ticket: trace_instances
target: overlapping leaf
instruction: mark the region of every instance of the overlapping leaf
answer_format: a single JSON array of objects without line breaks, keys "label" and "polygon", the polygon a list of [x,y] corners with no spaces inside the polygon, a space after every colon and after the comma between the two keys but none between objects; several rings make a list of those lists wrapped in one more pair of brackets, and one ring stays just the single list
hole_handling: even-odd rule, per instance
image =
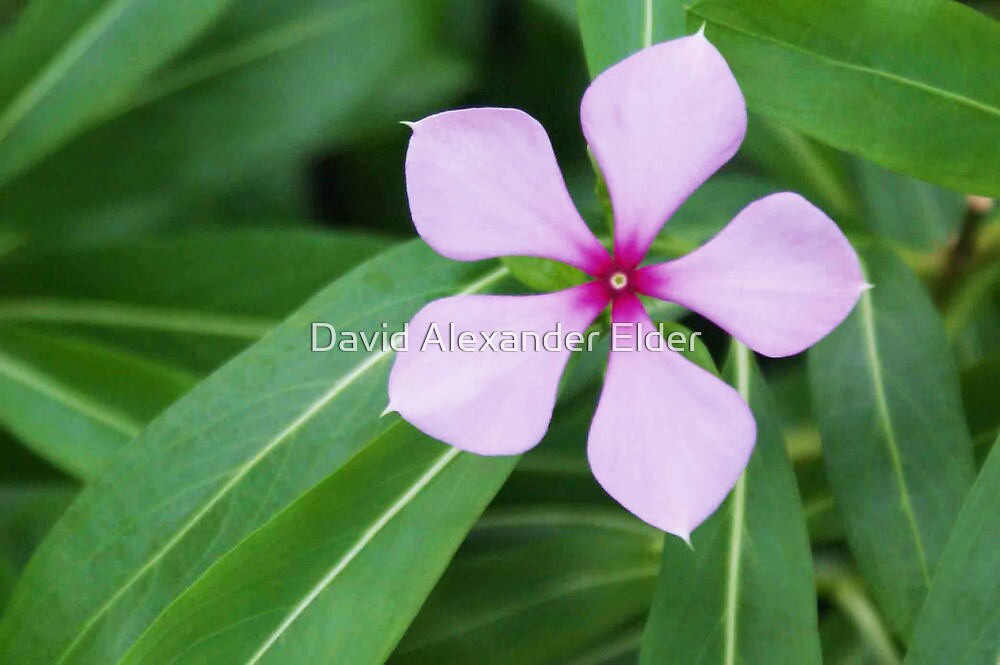
[{"label": "overlapping leaf", "polygon": [[386,321],[398,327],[430,298],[449,293],[482,291],[504,277],[503,269],[445,261],[417,242],[382,255],[335,282],[249,350],[211,376],[151,424],[98,480],[89,486],[48,537],[19,584],[0,629],[0,658],[8,662],[59,663],[116,662],[170,604],[227,552],[308,490],[380,440],[396,421],[379,418],[377,404],[383,398],[391,353],[384,351],[311,353],[308,336],[312,321],[326,321],[343,329],[375,333]]},{"label": "overlapping leaf", "polygon": [[274,230],[192,235],[168,240],[121,243],[91,250],[75,250],[13,256],[0,266],[0,422],[54,464],[81,478],[91,478],[157,414],[192,386],[196,380],[260,336],[321,287],[387,245],[384,241],[360,236]]},{"label": "overlapping leaf", "polygon": [[125,657],[123,663],[272,663],[284,665],[324,662],[383,663],[472,524],[509,473],[517,458],[482,458],[431,441],[394,416],[395,426],[360,450],[340,469],[264,526],[217,563],[167,610]]},{"label": "overlapping leaf", "polygon": [[872,249],[863,253],[867,278],[875,287],[866,291],[848,319],[809,352],[809,367],[816,414],[819,420],[827,472],[844,519],[848,540],[863,575],[896,631],[907,638],[923,603],[948,536],[973,478],[972,449],[968,430],[963,418],[956,372],[941,321],[920,284],[900,260],[885,250]]}]

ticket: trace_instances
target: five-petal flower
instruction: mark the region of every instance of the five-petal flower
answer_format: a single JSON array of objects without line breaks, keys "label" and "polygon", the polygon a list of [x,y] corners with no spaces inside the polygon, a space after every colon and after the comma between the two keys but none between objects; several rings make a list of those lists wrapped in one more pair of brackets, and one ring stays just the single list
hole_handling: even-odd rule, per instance
[{"label": "five-petal flower", "polygon": [[[598,76],[584,95],[581,111],[583,132],[607,183],[615,220],[614,252],[610,255],[582,220],[568,195],[545,130],[532,117],[513,109],[481,108],[441,113],[415,123],[405,165],[409,203],[417,231],[438,253],[463,262],[516,254],[558,260],[586,272],[594,281],[559,292],[532,296],[468,295],[441,299],[425,306],[410,323],[410,336],[423,340],[433,324],[475,333],[494,331],[585,331],[609,303],[613,321],[635,334],[653,329],[637,293],[678,303],[708,318],[755,351],[774,358],[798,353],[822,338],[846,317],[866,287],[856,254],[835,223],[799,195],[781,192],[753,202],[705,246],[676,260],[648,266],[640,265],[664,223],[690,194],[735,154],[746,132],[746,111],[742,94],[723,57],[701,33],[644,49]],[[755,421],[746,403],[731,387],[669,349],[653,350],[635,340],[628,350],[613,350],[586,448],[593,473],[610,495],[646,522],[684,538],[717,508],[745,468],[756,438]],[[559,380],[571,352],[528,348],[516,352],[487,350],[474,353],[415,345],[398,354],[389,381],[390,407],[425,433],[464,450],[485,455],[511,455],[529,450],[544,436],[554,408]]]}]

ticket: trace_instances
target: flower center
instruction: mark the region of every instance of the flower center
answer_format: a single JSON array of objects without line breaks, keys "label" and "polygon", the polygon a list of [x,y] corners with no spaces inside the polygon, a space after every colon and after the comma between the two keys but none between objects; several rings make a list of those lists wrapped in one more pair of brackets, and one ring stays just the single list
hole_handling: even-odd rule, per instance
[{"label": "flower center", "polygon": [[623,271],[617,271],[609,275],[608,282],[613,292],[622,292],[628,285],[628,276]]}]

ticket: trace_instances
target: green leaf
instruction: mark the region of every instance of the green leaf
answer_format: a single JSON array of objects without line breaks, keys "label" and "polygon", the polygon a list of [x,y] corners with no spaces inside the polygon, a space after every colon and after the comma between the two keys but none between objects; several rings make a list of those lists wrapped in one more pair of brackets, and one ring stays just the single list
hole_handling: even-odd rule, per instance
[{"label": "green leaf", "polygon": [[121,242],[92,249],[74,249],[16,254],[0,263],[0,324],[26,324],[52,332],[78,334],[196,374],[207,373],[265,333],[314,293],[352,267],[389,245],[385,240],[358,235],[296,230],[250,230],[221,233],[200,233],[169,239]]},{"label": "green leaf", "polygon": [[747,133],[737,158],[748,160],[786,188],[800,193],[822,209],[844,228],[859,227],[861,215],[859,210],[857,188],[852,181],[851,164],[848,156],[785,126],[776,123],[756,113],[749,112]]},{"label": "green leaf", "polygon": [[222,558],[159,618],[121,662],[130,664],[176,662],[309,664],[319,662],[383,663],[430,591],[463,538],[516,463],[517,457],[483,458],[431,441],[397,418],[395,426],[359,452],[350,461]]},{"label": "green leaf", "polygon": [[1000,494],[1000,444],[995,446],[963,507],[940,562],[929,596],[918,621],[911,650],[905,661],[908,665],[947,663],[951,665],[982,665],[995,662],[1000,654],[1000,573],[1000,510],[997,505]]},{"label": "green leaf", "polygon": [[660,252],[660,244],[667,241],[680,248],[685,253],[699,247],[718,233],[747,205],[761,197],[780,191],[775,183],[760,177],[725,172],[712,178],[694,192],[671,217],[651,249],[651,256],[663,255],[672,258],[678,253]]},{"label": "green leaf", "polygon": [[809,369],[815,409],[819,421],[827,473],[843,516],[849,544],[869,587],[896,631],[905,638],[910,634],[959,509],[973,479],[972,448],[961,407],[957,375],[940,319],[915,276],[893,254],[879,248],[862,252],[865,273],[875,287],[863,293],[855,310],[841,325],[809,352]]},{"label": "green leaf", "polygon": [[826,477],[823,465],[820,436],[813,419],[808,379],[803,355],[779,371],[768,376],[768,385],[778,408],[787,450],[795,468],[796,478],[810,540],[814,544],[827,544],[844,540],[843,527],[832,490]]},{"label": "green leaf", "polygon": [[196,383],[193,376],[90,341],[8,327],[0,330],[0,422],[36,452],[64,471],[84,479],[92,478],[156,415]]},{"label": "green leaf", "polygon": [[747,348],[735,343],[724,373],[753,409],[758,429],[756,446],[745,472],[722,507],[693,533],[691,548],[677,538],[666,536],[659,583],[643,639],[640,663],[720,663],[803,664],[820,662],[813,571],[808,539],[792,468],[785,451],[776,408]]},{"label": "green leaf", "polygon": [[596,510],[591,508],[537,506],[489,512],[478,524],[407,633],[390,662],[395,665],[481,662],[486,654],[491,665],[520,665],[564,663],[582,647],[610,631],[644,616],[649,607],[659,563],[662,534],[621,511]]},{"label": "green leaf", "polygon": [[502,261],[505,266],[517,280],[535,291],[548,292],[566,289],[589,281],[591,278],[581,271],[573,267],[560,262],[548,259],[531,257],[503,257]]},{"label": "green leaf", "polygon": [[667,342],[668,348],[676,351],[690,361],[709,372],[718,375],[718,369],[705,342],[701,338],[701,333],[693,331],[686,326],[672,321],[654,321],[660,331],[661,335]]},{"label": "green leaf", "polygon": [[540,444],[522,456],[521,461],[499,494],[496,503],[524,506],[537,506],[541,504],[567,505],[595,504],[609,508],[617,506],[595,481],[586,460],[585,447],[600,391],[600,386],[595,386],[563,404],[556,411],[547,433]]},{"label": "green leaf", "polygon": [[1000,195],[1000,87],[995,85],[995,72],[1000,69],[1000,51],[992,47],[1000,41],[1000,24],[958,3],[935,0],[911,0],[902,12],[896,0],[873,0],[862,5],[848,0],[804,4],[796,0],[779,0],[765,4],[749,0],[701,0],[688,9],[688,26],[707,24],[706,35],[724,54],[741,86],[750,109],[840,149],[855,153],[889,168],[960,191],[990,195]]},{"label": "green leaf", "polygon": [[482,292],[507,276],[504,268],[447,261],[416,241],[381,255],[335,281],[254,346],[206,379],[147,427],[97,480],[88,486],[42,545],[18,586],[0,629],[0,659],[9,662],[80,664],[116,662],[156,620],[161,613],[223,555],[309,490],[397,426],[398,417],[379,417],[392,353],[377,347],[372,352],[310,352],[310,324],[321,320],[341,329],[375,334],[385,321],[395,331],[429,300],[448,294]]},{"label": "green leaf", "polygon": [[59,0],[40,0],[32,3],[20,18],[11,35],[2,42],[0,60],[0,184],[7,181],[117,107],[154,71],[187,45],[219,16],[232,0],[204,0],[181,2],[173,0],[78,0],[70,4]]},{"label": "green leaf", "polygon": [[884,238],[917,250],[930,251],[944,247],[955,240],[961,222],[966,212],[965,197],[915,179],[893,173],[865,160],[857,160],[857,171],[865,209],[865,227]]},{"label": "green leaf", "polygon": [[683,3],[679,0],[617,0],[611,3],[604,0],[578,0],[577,12],[589,71],[592,78],[623,59],[645,47],[685,34]]},{"label": "green leaf", "polygon": [[[0,217],[28,233],[60,240],[89,238],[94,224],[106,225],[113,219],[122,233],[171,220],[208,192],[228,191],[254,176],[261,164],[304,162],[318,150],[358,138],[359,116],[381,117],[383,112],[395,114],[383,130],[404,132],[397,121],[441,99],[398,95],[405,91],[396,77],[433,55],[423,2],[408,0],[335,1],[288,0],[281,2],[239,1],[196,46],[117,108],[116,113],[8,186],[0,200]],[[437,86],[427,90],[446,95],[450,89]]]}]

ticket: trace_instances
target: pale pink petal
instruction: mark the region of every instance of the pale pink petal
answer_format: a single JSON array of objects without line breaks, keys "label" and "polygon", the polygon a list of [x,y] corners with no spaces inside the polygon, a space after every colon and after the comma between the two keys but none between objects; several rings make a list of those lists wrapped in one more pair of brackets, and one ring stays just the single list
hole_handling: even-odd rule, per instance
[{"label": "pale pink petal", "polygon": [[[610,358],[605,383],[589,435],[588,455],[593,473],[604,489],[627,509],[651,525],[689,540],[690,532],[715,511],[736,482],[747,463],[756,439],[756,426],[751,411],[739,394],[724,382],[669,349],[655,350],[635,343],[635,324],[617,332],[630,340],[616,342]],[[641,324],[641,336],[655,329],[636,297],[628,294],[615,301],[613,315],[614,323]]]},{"label": "pale pink petal", "polygon": [[[567,334],[574,331],[582,334],[608,302],[602,284],[592,282],[568,290],[542,295],[520,296],[463,295],[434,301],[420,311],[409,324],[408,351],[398,353],[389,381],[390,408],[426,434],[464,450],[483,455],[510,455],[524,452],[538,443],[547,429],[556,400],[558,384],[570,353],[564,342]],[[482,346],[481,333],[517,333],[519,350],[502,346],[503,334],[493,339],[499,350],[462,351],[449,343],[449,324],[454,324],[454,335],[470,331]],[[521,345],[520,336],[526,330],[541,335],[559,330],[560,350],[546,350],[541,344],[554,348],[555,334],[537,346],[530,340]],[[440,337],[448,348],[424,341]]]},{"label": "pale pink petal", "polygon": [[584,133],[607,183],[615,215],[615,249],[618,260],[627,268],[640,263],[658,232],[672,213],[702,183],[734,155],[745,135],[746,113],[743,95],[722,55],[701,33],[646,48],[598,75],[584,95],[580,114]]},{"label": "pale pink petal", "polygon": [[643,293],[682,305],[706,317],[757,352],[775,358],[799,353],[832,331],[851,311],[866,286],[856,252],[833,221],[802,197],[791,193],[778,193],[759,200],[746,207],[720,233],[702,247],[677,260],[640,269],[635,276],[635,286]]},{"label": "pale pink petal", "polygon": [[536,120],[519,110],[496,108],[477,108],[440,113],[414,123],[405,166],[409,205],[417,231],[431,247],[443,255],[456,260],[471,261],[502,256],[529,256],[556,259],[595,275],[607,268],[608,254],[582,220],[567,191],[546,132]]}]

